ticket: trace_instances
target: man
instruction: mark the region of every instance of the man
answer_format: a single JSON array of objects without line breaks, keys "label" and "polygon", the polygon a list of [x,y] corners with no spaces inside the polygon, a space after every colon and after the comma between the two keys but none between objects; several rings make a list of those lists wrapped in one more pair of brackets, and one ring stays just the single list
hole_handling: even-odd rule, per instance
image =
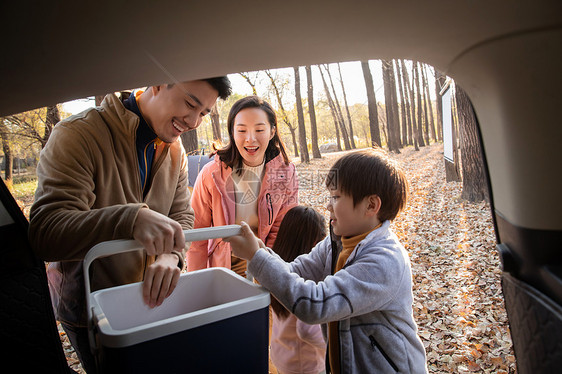
[{"label": "man", "polygon": [[95,290],[143,280],[143,296],[146,304],[153,308],[160,305],[176,286],[189,244],[184,242],[183,230],[192,228],[194,219],[188,189],[187,159],[179,135],[199,126],[204,115],[208,114],[219,96],[224,99],[232,92],[227,76],[151,87],[133,93],[127,98],[111,94],[106,96],[100,107],[90,109],[60,122],[54,129],[47,144],[41,154],[37,169],[38,183],[34,204],[31,209],[29,235],[32,246],[39,257],[50,262],[47,270],[50,290],[57,318],[62,324],[86,371],[95,371],[94,358],[90,351],[88,341],[82,262],[89,249],[99,242],[117,239],[137,239],[146,250],[116,255],[97,260],[91,266],[91,288]]}]

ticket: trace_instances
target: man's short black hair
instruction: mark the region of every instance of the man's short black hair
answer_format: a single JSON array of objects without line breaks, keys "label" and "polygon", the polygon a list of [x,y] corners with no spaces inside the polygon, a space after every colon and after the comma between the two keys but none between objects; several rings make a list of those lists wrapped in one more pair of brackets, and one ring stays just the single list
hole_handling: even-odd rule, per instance
[{"label": "man's short black hair", "polygon": [[[215,89],[218,93],[218,97],[224,100],[228,98],[232,93],[232,88],[230,80],[227,76],[220,76],[222,77],[217,77],[201,79],[199,80],[209,83],[213,89]],[[170,89],[176,84],[174,83],[167,84],[167,88]]]},{"label": "man's short black hair", "polygon": [[224,100],[230,96],[232,92],[232,88],[230,80],[227,76],[222,76],[220,77],[215,77],[211,78],[203,79],[202,80],[210,84],[214,89],[218,91],[218,97]]}]

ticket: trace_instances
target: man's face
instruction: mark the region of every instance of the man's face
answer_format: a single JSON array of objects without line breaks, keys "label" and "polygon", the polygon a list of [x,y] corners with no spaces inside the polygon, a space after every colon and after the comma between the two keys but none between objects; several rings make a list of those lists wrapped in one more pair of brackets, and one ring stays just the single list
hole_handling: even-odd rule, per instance
[{"label": "man's face", "polygon": [[218,92],[207,82],[198,80],[180,83],[177,83],[171,87],[166,85],[150,87],[153,95],[147,104],[141,107],[143,115],[158,137],[163,141],[169,143],[173,142],[184,132],[197,128],[200,124],[203,117],[210,112],[218,97]]}]

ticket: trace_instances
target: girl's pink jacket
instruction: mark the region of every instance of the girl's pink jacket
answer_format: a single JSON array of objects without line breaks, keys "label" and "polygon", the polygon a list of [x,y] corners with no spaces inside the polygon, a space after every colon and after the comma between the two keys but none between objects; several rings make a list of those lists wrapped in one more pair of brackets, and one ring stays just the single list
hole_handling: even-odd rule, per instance
[{"label": "girl's pink jacket", "polygon": [[326,343],[323,337],[320,324],[311,325],[297,319],[295,315],[291,314],[285,319],[280,319],[274,311],[271,338],[271,346],[270,357],[272,362],[279,372],[289,374],[293,373],[308,374],[317,374],[321,372],[325,369],[325,365]]},{"label": "girl's pink jacket", "polygon": [[[287,211],[298,204],[298,180],[294,164],[286,165],[280,154],[265,164],[265,170],[258,199],[258,215],[259,221],[258,236],[268,247],[272,247],[282,220]],[[226,166],[216,154],[214,161],[207,163],[198,175],[192,194],[191,205],[195,214],[194,228],[197,228],[235,224],[235,203],[233,182],[231,178],[232,168]],[[187,270],[191,271],[211,267],[231,267],[231,251],[230,244],[218,239],[206,241],[193,242],[187,253]]]}]

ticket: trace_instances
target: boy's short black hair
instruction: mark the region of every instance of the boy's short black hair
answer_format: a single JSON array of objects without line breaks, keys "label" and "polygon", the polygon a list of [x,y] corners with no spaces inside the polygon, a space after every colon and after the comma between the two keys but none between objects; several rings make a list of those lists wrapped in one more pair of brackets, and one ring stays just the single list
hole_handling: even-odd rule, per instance
[{"label": "boy's short black hair", "polygon": [[381,149],[370,149],[347,154],[336,161],[328,173],[326,180],[326,186],[330,189],[338,189],[343,193],[353,198],[354,206],[370,195],[377,195],[381,200],[381,207],[377,217],[382,223],[386,220],[393,220],[406,205],[408,190],[408,183],[404,173],[392,159]]}]

